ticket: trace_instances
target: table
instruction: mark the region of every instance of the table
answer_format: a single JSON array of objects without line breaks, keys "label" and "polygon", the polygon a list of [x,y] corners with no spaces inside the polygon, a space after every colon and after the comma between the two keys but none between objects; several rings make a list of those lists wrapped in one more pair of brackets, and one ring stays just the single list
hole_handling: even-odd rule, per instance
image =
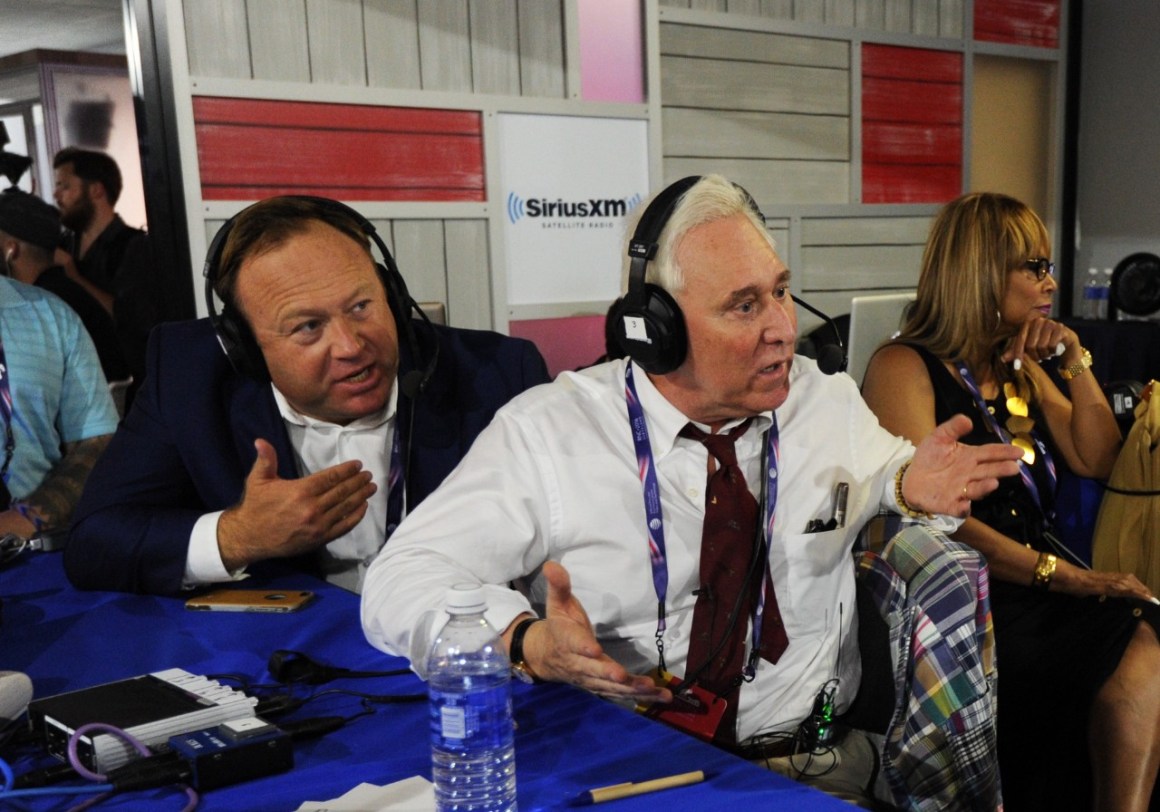
[{"label": "table", "polygon": [[[203,675],[237,673],[268,684],[267,660],[274,649],[295,649],[327,664],[355,670],[381,670],[406,667],[406,661],[379,653],[365,642],[359,621],[357,596],[302,574],[289,574],[259,586],[314,589],[319,595],[313,604],[293,614],[191,612],[176,598],[76,591],[65,580],[59,553],[33,551],[0,569],[0,670],[22,670],[32,678],[37,698],[172,667]],[[520,811],[562,808],[584,789],[705,769],[710,779],[700,784],[605,804],[608,812],[636,809],[703,810],[733,807],[841,812],[852,807],[617,706],[566,685],[516,686],[514,696],[518,798]],[[293,771],[204,793],[200,809],[206,812],[287,812],[305,801],[335,798],[362,782],[385,784],[416,775],[430,777],[426,702],[377,706],[376,711],[323,738],[295,743]],[[186,798],[168,788],[119,795],[93,807],[98,810],[179,810]],[[422,693],[425,685],[411,673],[403,676],[339,680],[327,685],[372,693]],[[355,698],[335,696],[309,704],[288,718],[355,714],[361,708]],[[50,798],[9,799],[5,810],[66,810],[80,799],[54,795]],[[6,754],[19,774],[30,765]]]}]

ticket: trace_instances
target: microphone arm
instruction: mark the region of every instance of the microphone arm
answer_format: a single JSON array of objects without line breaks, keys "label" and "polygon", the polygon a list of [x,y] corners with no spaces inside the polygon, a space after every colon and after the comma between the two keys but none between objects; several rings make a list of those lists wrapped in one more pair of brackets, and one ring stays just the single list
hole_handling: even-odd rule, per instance
[{"label": "microphone arm", "polygon": [[822,319],[831,329],[835,337],[836,345],[827,345],[821,348],[818,353],[818,365],[823,373],[828,374],[845,371],[847,367],[848,359],[845,343],[837,326],[833,319],[825,313],[811,305],[803,299],[793,296],[794,302],[808,311]]}]

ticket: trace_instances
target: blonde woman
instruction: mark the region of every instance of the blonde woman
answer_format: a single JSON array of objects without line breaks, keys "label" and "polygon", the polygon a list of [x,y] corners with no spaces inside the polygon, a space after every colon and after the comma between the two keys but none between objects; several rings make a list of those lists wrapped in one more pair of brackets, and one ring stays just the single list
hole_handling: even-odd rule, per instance
[{"label": "blonde woman", "polygon": [[[915,441],[955,412],[969,415],[975,427],[962,441],[975,444],[1005,442],[1025,449],[1020,475],[1002,480],[997,490],[972,504],[972,516],[953,537],[983,552],[990,567],[999,674],[999,753],[1007,812],[1078,810],[1144,812],[1160,766],[1160,648],[1156,632],[1160,611],[1151,592],[1131,574],[1092,571],[1068,559],[1053,531],[1056,464],[1084,477],[1107,478],[1122,442],[1117,425],[1075,331],[1049,317],[1056,285],[1047,228],[1025,204],[1001,194],[975,193],[950,202],[936,217],[924,254],[915,305],[900,336],[876,352],[866,372],[863,395],[886,429]],[[1062,391],[1046,370],[1059,368]]]}]

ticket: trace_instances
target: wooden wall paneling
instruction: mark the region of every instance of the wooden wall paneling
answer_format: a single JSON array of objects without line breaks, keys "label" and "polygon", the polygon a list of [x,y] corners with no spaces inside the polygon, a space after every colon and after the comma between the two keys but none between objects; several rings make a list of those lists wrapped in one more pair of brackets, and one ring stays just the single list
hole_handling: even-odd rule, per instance
[{"label": "wooden wall paneling", "polygon": [[752,16],[761,16],[761,0],[727,0],[726,9],[730,14],[736,14]]},{"label": "wooden wall paneling", "polygon": [[421,86],[417,0],[363,0],[365,47],[367,67],[368,86],[418,90]]},{"label": "wooden wall paneling", "polygon": [[826,0],[794,0],[793,8],[794,18],[795,21],[811,23],[822,23],[826,22]]},{"label": "wooden wall paneling", "polygon": [[964,0],[940,0],[939,21],[939,36],[946,38],[959,39],[963,37],[964,29]]},{"label": "wooden wall paneling", "polygon": [[944,125],[938,124],[894,122],[871,122],[863,126],[863,160],[869,164],[925,164],[952,165],[961,162],[963,143],[962,127],[957,124]]},{"label": "wooden wall paneling", "polygon": [[[442,220],[413,220],[395,219],[389,223],[390,238],[387,243],[394,255],[411,297],[417,301],[448,301],[446,256],[444,246],[444,225]],[[376,227],[386,233],[386,226],[376,222]]]},{"label": "wooden wall paneling", "polygon": [[516,0],[518,19],[520,69],[522,96],[561,98],[565,97],[564,29],[564,12],[562,0]]},{"label": "wooden wall paneling", "polygon": [[1061,18],[1061,0],[1022,0],[1015,2],[1008,0],[974,0],[974,35],[977,40],[1051,48],[1058,47]]},{"label": "wooden wall paneling", "polygon": [[487,225],[486,220],[449,220],[444,223],[445,234],[448,321],[458,327],[477,329],[493,329],[491,274]]},{"label": "wooden wall paneling", "polygon": [[803,246],[863,245],[925,245],[932,219],[926,216],[905,217],[863,217],[803,218],[801,226],[801,240]]},{"label": "wooden wall paneling", "polygon": [[470,93],[472,89],[469,18],[466,0],[423,0],[418,3],[419,46],[421,81],[423,91],[437,90]]},{"label": "wooden wall paneling", "polygon": [[886,30],[886,0],[857,0],[855,8],[855,22],[858,29]]},{"label": "wooden wall paneling", "polygon": [[690,6],[690,0],[658,0],[658,4],[661,6],[665,6],[675,8],[688,9]]},{"label": "wooden wall paneling", "polygon": [[664,162],[664,182],[668,184],[688,175],[717,172],[745,186],[761,205],[783,204],[794,205],[849,203],[849,178],[848,163],[817,161],[770,161],[739,159],[682,158],[666,158]]},{"label": "wooden wall paneling", "polygon": [[849,118],[845,116],[825,116],[776,113],[710,110],[665,107],[662,112],[662,133],[665,156],[741,157],[775,159],[836,160],[850,161]]},{"label": "wooden wall paneling", "polygon": [[302,1],[288,3],[284,0],[246,0],[245,7],[248,22],[253,78],[260,79],[308,83],[311,79],[311,64],[307,34],[306,7]]},{"label": "wooden wall paneling", "polygon": [[913,22],[912,33],[922,36],[939,36],[939,8],[940,0],[913,0],[912,10]]},{"label": "wooden wall paneling", "polygon": [[726,0],[690,0],[689,7],[691,9],[700,11],[723,12],[727,10]]},{"label": "wooden wall paneling", "polygon": [[306,11],[312,83],[366,86],[365,35],[363,29],[363,16],[361,3],[357,0],[306,0]]},{"label": "wooden wall paneling", "polygon": [[474,93],[478,93],[520,96],[520,75],[519,42],[516,6],[511,2],[496,2],[492,0],[468,0],[468,6],[471,37],[471,55]]},{"label": "wooden wall paneling", "polygon": [[761,64],[675,57],[661,57],[662,97],[666,106],[778,111],[819,114],[846,115],[849,109],[849,71],[835,69]]},{"label": "wooden wall paneling", "polygon": [[825,14],[825,24],[851,27],[855,25],[855,7],[854,0],[824,0]]},{"label": "wooden wall paneling", "polygon": [[872,245],[854,246],[802,246],[802,264],[808,268],[811,289],[844,290],[887,288],[912,288],[916,285],[923,249],[923,245],[909,246],[896,245],[876,246]]},{"label": "wooden wall paneling", "polygon": [[202,0],[198,2],[186,2],[182,3],[185,26],[189,73],[193,76],[220,77],[248,79],[252,76],[245,5],[234,0]]},{"label": "wooden wall paneling", "polygon": [[962,88],[960,84],[875,77],[864,75],[862,86],[864,120],[882,120],[878,115],[890,116],[887,120],[895,122],[927,122],[959,125],[962,120]]},{"label": "wooden wall paneling", "polygon": [[[666,56],[684,56],[753,62],[826,68],[848,69],[850,65],[849,43],[845,40],[832,40],[773,33],[677,24],[663,24],[660,28],[661,53]],[[670,103],[666,96],[665,103]]]},{"label": "wooden wall paneling", "polygon": [[794,19],[794,0],[761,0],[761,12],[763,16],[769,17],[777,19],[790,20]]},{"label": "wooden wall paneling", "polygon": [[894,33],[911,33],[912,20],[911,7],[911,0],[885,0],[884,23],[886,31]]}]

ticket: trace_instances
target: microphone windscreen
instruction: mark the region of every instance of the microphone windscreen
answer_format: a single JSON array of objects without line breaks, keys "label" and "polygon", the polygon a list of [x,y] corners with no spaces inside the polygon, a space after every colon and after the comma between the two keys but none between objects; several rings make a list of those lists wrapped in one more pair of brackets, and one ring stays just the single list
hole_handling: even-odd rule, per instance
[{"label": "microphone windscreen", "polygon": [[424,382],[424,373],[418,370],[411,370],[401,377],[400,384],[400,391],[408,398],[413,399],[418,395]]},{"label": "microphone windscreen", "polygon": [[13,671],[0,671],[0,726],[19,717],[25,710],[32,698],[33,692],[32,682],[28,676],[22,673]]},{"label": "microphone windscreen", "polygon": [[844,370],[846,365],[846,357],[844,351],[838,346],[834,344],[825,344],[818,351],[817,363],[819,368],[824,374],[831,375]]}]

